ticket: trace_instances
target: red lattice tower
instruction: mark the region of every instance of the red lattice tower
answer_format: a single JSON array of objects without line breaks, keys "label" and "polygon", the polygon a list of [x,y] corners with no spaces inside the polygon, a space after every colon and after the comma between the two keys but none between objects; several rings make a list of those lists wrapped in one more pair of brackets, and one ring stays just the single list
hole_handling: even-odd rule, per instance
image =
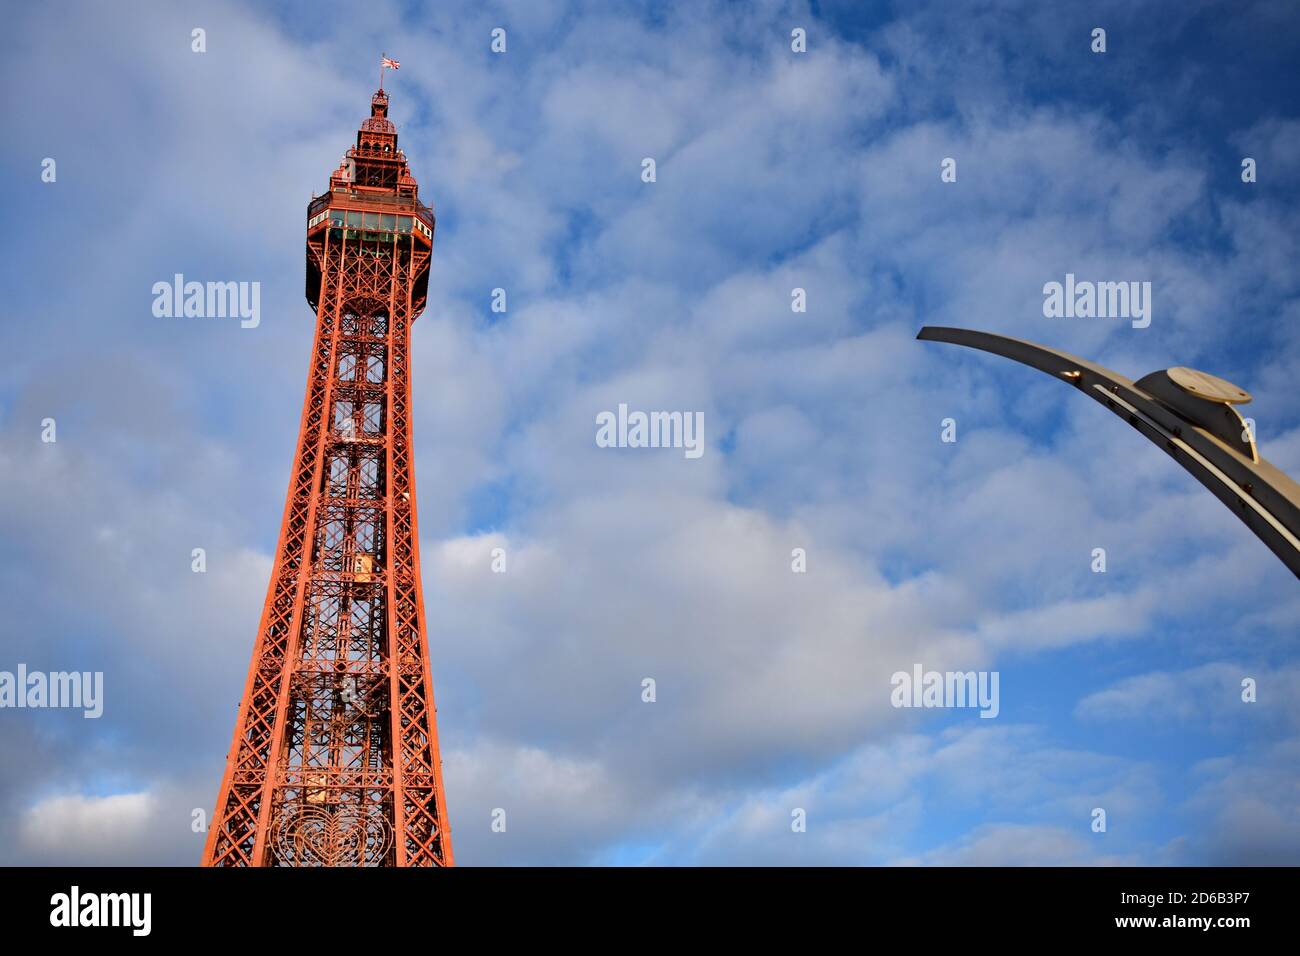
[{"label": "red lattice tower", "polygon": [[381,88],[326,193],[307,207],[306,296],[316,312],[316,331],[296,453],[271,581],[203,863],[212,866],[366,865],[435,866],[453,864],[442,780],[421,588],[410,411],[409,342],[411,324],[425,307],[435,220],[432,209],[422,203],[388,115],[388,96]]}]

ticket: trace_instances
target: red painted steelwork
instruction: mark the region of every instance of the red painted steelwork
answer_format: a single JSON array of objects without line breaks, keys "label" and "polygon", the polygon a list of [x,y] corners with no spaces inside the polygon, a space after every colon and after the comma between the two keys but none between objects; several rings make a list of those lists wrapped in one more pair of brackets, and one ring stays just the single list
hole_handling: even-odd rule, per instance
[{"label": "red painted steelwork", "polygon": [[444,797],[421,587],[410,410],[409,327],[425,307],[434,225],[433,210],[421,202],[388,112],[388,95],[380,89],[328,191],[308,204],[307,298],[316,311],[316,325],[299,436],[275,560],[242,703],[202,861],[205,866],[445,866],[454,863]]}]

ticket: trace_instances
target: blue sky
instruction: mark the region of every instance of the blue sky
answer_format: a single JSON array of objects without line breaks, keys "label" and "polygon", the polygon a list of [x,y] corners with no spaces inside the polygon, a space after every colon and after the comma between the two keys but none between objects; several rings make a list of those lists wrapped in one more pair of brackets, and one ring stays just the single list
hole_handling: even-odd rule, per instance
[{"label": "blue sky", "polygon": [[[1300,860],[1300,671],[1296,580],[1231,514],[1153,446],[1049,378],[994,357],[913,340],[924,323],[990,329],[1084,355],[1132,378],[1177,363],[1205,369],[1251,389],[1263,456],[1300,475],[1299,91],[1292,80],[1300,39],[1291,3],[1008,3],[392,4],[347,8],[312,3],[39,7],[16,12],[3,40],[8,295],[0,376],[1,669],[104,670],[107,702],[100,721],[58,711],[0,711],[0,861],[195,863],[202,847],[190,814],[213,805],[268,577],[300,408],[313,317],[303,298],[303,215],[366,116],[380,50],[403,64],[388,80],[392,117],[438,227],[429,305],[413,335],[415,430],[425,596],[454,846],[463,864],[1295,863]],[[891,708],[890,674],[912,667],[1000,672],[1000,716]],[[704,412],[706,454],[596,447],[594,416],[619,405]],[[1065,276],[1153,282],[1153,323],[1043,317],[1042,286]],[[198,281],[260,281],[262,322],[154,317],[150,288],[178,272]],[[1258,680],[1258,703],[1240,702],[1244,676]],[[1241,158],[1257,159],[1258,183],[1241,182]],[[808,573],[790,573],[791,549],[807,551]],[[488,49],[493,27],[508,31],[504,56]],[[494,547],[507,550],[507,574],[489,570]],[[642,158],[656,158],[658,182],[641,182]],[[194,547],[207,549],[207,573],[190,572]],[[1089,571],[1094,547],[1107,550],[1107,573]],[[1089,52],[1096,26],[1107,29],[1107,53]],[[508,290],[506,314],[488,308],[495,287]],[[957,182],[939,181],[944,157],[957,159]],[[57,419],[58,442],[39,441],[45,417]],[[791,809],[807,810],[807,833],[791,832]],[[808,312],[790,311],[794,287],[807,289]],[[1107,809],[1107,832],[1091,832],[1092,808]],[[939,441],[946,417],[958,420],[958,442]],[[807,30],[807,53],[790,51],[793,28]],[[507,810],[507,832],[490,831],[492,809]],[[43,158],[57,160],[57,182],[40,181]],[[193,28],[206,30],[207,53],[191,52]],[[656,679],[657,702],[641,702],[643,678]]]}]

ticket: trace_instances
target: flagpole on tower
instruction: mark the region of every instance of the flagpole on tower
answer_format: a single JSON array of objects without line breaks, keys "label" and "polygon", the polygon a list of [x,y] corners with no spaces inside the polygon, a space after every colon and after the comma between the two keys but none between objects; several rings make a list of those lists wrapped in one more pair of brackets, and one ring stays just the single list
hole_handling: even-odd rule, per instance
[{"label": "flagpole on tower", "polygon": [[383,84],[384,70],[389,68],[397,70],[400,65],[398,61],[387,58],[385,54],[381,53],[380,81],[378,90],[383,91]]}]

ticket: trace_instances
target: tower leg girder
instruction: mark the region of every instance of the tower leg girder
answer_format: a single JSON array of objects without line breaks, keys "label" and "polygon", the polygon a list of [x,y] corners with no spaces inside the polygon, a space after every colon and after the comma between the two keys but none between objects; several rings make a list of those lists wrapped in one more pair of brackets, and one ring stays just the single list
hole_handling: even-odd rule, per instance
[{"label": "tower leg girder", "polygon": [[319,274],[316,328],[297,445],[271,579],[203,862],[212,866],[445,866],[453,863],[442,779],[420,576],[411,423],[409,348],[411,324],[422,307],[430,250],[416,235],[382,235],[328,227],[308,237],[309,266]]}]

